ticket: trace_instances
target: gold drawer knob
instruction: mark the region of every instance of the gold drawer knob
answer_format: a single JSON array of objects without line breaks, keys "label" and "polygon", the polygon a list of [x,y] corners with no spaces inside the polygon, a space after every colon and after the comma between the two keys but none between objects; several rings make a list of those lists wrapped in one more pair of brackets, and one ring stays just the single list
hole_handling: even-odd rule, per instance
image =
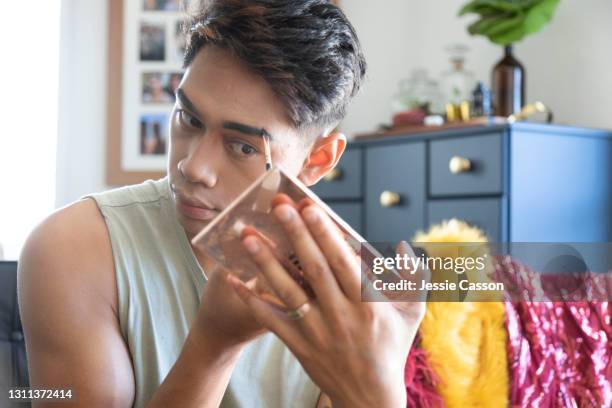
[{"label": "gold drawer knob", "polygon": [[323,177],[324,181],[328,182],[332,182],[333,181],[338,180],[342,177],[343,173],[341,169],[336,167],[331,170]]},{"label": "gold drawer knob", "polygon": [[470,171],[472,167],[472,163],[469,159],[458,156],[453,156],[449,162],[449,169],[451,173],[456,174],[462,173]]},{"label": "gold drawer knob", "polygon": [[400,203],[401,199],[400,195],[398,193],[389,191],[383,191],[380,196],[380,202],[381,206],[387,208],[392,207]]}]

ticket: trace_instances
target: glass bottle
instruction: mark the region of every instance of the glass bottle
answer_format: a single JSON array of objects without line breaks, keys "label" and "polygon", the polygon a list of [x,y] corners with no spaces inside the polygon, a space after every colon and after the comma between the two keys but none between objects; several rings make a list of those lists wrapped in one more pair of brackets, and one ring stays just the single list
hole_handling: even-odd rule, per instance
[{"label": "glass bottle", "polygon": [[471,116],[476,117],[487,117],[491,116],[491,93],[488,87],[481,81],[479,81],[476,86],[472,93],[472,103]]},{"label": "glass bottle", "polygon": [[520,111],[524,104],[526,96],[525,89],[526,74],[523,66],[512,54],[513,49],[512,45],[505,46],[505,55],[495,66],[493,70],[492,77],[493,108],[496,116],[507,116]]},{"label": "glass bottle", "polygon": [[464,101],[470,101],[472,91],[475,85],[474,75],[472,72],[465,69],[465,57],[469,49],[465,45],[457,44],[446,48],[449,54],[449,57],[452,67],[451,69],[442,73],[442,89],[446,102],[452,104],[459,105]]},{"label": "glass bottle", "polygon": [[450,70],[443,72],[441,77],[442,91],[444,96],[446,111],[446,119],[450,122],[458,120],[469,120],[469,102],[471,99],[472,90],[475,84],[474,74],[465,69],[465,56],[469,48],[459,43],[446,48],[452,67]]}]

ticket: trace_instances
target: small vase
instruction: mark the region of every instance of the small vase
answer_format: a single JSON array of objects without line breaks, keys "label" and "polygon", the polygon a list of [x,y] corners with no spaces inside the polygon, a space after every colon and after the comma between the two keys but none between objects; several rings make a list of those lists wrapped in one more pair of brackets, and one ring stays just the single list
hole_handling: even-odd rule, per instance
[{"label": "small vase", "polygon": [[493,70],[492,77],[493,107],[496,116],[502,116],[506,117],[514,113],[518,113],[524,105],[525,101],[525,90],[526,72],[522,65],[512,54],[512,45],[505,46],[505,55],[495,66]]}]

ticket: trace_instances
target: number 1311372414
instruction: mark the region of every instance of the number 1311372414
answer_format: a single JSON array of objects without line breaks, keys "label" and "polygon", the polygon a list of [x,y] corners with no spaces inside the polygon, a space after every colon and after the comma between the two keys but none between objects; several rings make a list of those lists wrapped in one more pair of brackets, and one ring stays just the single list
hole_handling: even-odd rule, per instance
[{"label": "number 1311372414", "polygon": [[40,400],[45,400],[49,401],[56,400],[73,400],[74,394],[71,389],[51,389],[13,388],[8,390],[8,400],[15,400],[27,401]]}]

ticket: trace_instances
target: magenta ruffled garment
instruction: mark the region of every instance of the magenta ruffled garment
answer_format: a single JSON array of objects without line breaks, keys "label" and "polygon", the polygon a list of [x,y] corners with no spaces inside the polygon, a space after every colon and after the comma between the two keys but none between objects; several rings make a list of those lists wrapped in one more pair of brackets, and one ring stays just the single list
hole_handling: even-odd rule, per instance
[{"label": "magenta ruffled garment", "polygon": [[436,389],[439,379],[427,360],[426,352],[420,348],[420,335],[417,334],[407,359],[404,376],[407,394],[407,408],[444,408],[443,398],[437,393]]},{"label": "magenta ruffled garment", "polygon": [[[612,324],[611,320],[612,304],[607,301],[575,301],[569,302],[553,301],[519,301],[515,299],[505,302],[508,336],[508,358],[510,374],[510,406],[518,407],[612,407]],[[506,257],[499,260],[496,267],[496,277],[520,289],[530,299],[543,300],[535,293],[541,293],[541,277],[522,265]],[[612,281],[609,274],[590,274],[584,274],[582,282],[583,295],[610,290]],[[588,296],[581,299],[606,299],[608,296]]]}]

